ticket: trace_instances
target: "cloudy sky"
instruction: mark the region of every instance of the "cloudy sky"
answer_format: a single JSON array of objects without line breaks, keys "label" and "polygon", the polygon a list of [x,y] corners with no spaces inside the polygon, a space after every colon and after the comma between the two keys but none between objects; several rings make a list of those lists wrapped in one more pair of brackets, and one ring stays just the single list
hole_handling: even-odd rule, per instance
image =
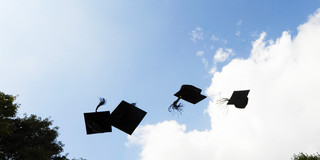
[{"label": "cloudy sky", "polygon": [[[19,116],[35,114],[44,118],[51,117],[55,126],[59,126],[59,138],[65,145],[65,153],[69,153],[70,158],[81,157],[91,160],[111,159],[116,160],[155,160],[159,159],[186,160],[200,159],[204,160],[265,159],[290,159],[295,152],[315,153],[320,151],[320,109],[317,102],[320,88],[320,63],[317,62],[320,57],[320,0],[298,1],[272,1],[264,2],[251,0],[237,1],[226,0],[222,1],[172,1],[168,0],[152,1],[69,1],[34,1],[0,1],[0,91],[14,95],[19,95],[17,101],[22,105],[19,109]],[[99,97],[107,98],[107,104],[99,109],[112,111],[121,101],[136,102],[138,107],[148,112],[146,116],[131,137],[114,127],[112,133],[86,135],[83,114],[87,112],[93,112],[99,101]],[[173,94],[179,90],[182,84],[191,84],[200,88],[209,97],[195,105],[182,101],[184,108],[182,115],[168,113],[168,106],[176,99]],[[241,110],[233,106],[217,105],[217,99],[230,97],[233,90],[250,89],[248,106]]]}]

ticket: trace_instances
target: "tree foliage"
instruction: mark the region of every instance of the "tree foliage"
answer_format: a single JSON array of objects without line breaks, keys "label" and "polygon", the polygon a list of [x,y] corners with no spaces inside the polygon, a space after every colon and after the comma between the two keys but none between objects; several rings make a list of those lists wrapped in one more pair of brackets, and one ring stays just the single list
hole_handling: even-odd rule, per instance
[{"label": "tree foliage", "polygon": [[63,151],[63,145],[61,141],[57,141],[58,133],[58,127],[50,128],[53,122],[47,118],[43,119],[35,115],[26,116],[25,114],[23,118],[16,117],[17,110],[20,105],[14,102],[16,97],[11,95],[7,95],[0,91],[0,123],[1,127],[0,132],[0,159],[3,160],[56,160],[67,160],[66,155],[60,155]]},{"label": "tree foliage", "polygon": [[301,153],[297,154],[294,154],[293,158],[291,159],[296,160],[320,160],[320,154],[318,153],[309,155],[305,153]]},{"label": "tree foliage", "polygon": [[0,92],[0,130],[0,138],[11,133],[9,132],[13,130],[13,129],[11,125],[9,125],[10,120],[16,116],[17,110],[20,104],[14,103],[14,101],[16,98],[15,96],[7,95],[2,92]]}]

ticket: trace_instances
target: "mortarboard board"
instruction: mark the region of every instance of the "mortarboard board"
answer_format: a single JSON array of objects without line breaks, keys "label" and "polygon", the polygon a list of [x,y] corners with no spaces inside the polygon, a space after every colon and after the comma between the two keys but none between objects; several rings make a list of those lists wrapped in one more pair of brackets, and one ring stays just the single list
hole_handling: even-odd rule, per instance
[{"label": "mortarboard board", "polygon": [[121,102],[111,114],[111,125],[121,130],[130,135],[132,134],[144,117],[144,116],[148,113],[138,108],[133,104],[130,104],[125,101],[121,101]]},{"label": "mortarboard board", "polygon": [[234,104],[236,108],[241,108],[241,109],[245,108],[248,102],[248,98],[247,96],[250,90],[243,90],[239,91],[234,91],[230,99],[229,99],[227,104],[229,105],[230,104]]},{"label": "mortarboard board", "polygon": [[177,96],[175,97],[180,97],[180,98],[193,104],[195,104],[206,98],[206,96],[202,95],[201,94],[201,89],[198,88],[194,86],[190,85],[182,85],[179,91],[173,95]]},{"label": "mortarboard board", "polygon": [[110,132],[112,131],[111,124],[110,113],[109,111],[105,111],[103,112],[98,112],[84,113],[84,115],[86,130],[87,134],[102,133],[106,132]]}]

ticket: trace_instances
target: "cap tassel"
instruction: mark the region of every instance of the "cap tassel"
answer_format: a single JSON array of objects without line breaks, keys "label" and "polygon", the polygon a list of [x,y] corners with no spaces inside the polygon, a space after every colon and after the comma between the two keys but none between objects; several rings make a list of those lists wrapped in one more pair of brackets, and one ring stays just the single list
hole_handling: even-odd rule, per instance
[{"label": "cap tassel", "polygon": [[97,112],[97,109],[101,106],[105,104],[106,102],[104,98],[100,98],[100,102],[97,106],[95,112]]},{"label": "cap tassel", "polygon": [[178,103],[181,98],[181,97],[182,96],[178,97],[178,99],[172,103],[168,109],[169,112],[173,112],[171,111],[176,110],[181,114],[183,105],[180,103],[178,105]]},{"label": "cap tassel", "polygon": [[216,102],[216,104],[221,105],[229,101],[231,99],[227,98],[220,98],[222,99],[218,99]]},{"label": "cap tassel", "polygon": [[227,104],[227,102],[231,99],[227,98],[221,98],[217,100],[216,103],[218,107],[220,110],[221,111],[226,115],[228,114],[229,108]]}]

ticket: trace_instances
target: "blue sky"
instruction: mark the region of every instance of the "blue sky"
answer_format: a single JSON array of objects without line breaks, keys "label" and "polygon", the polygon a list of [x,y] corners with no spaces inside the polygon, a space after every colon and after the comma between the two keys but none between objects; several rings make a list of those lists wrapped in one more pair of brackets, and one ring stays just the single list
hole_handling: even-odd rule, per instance
[{"label": "blue sky", "polygon": [[[29,114],[35,114],[42,117],[51,117],[55,125],[60,127],[60,134],[59,138],[65,145],[64,149],[71,157],[83,157],[91,160],[110,159],[143,159],[140,153],[145,150],[143,145],[126,145],[129,136],[113,127],[113,133],[86,136],[83,116],[83,112],[92,112],[99,101],[99,97],[107,98],[107,105],[99,109],[112,111],[121,101],[136,102],[138,107],[148,112],[140,126],[152,125],[171,120],[186,126],[185,132],[196,130],[200,132],[210,130],[212,126],[210,114],[205,113],[214,97],[209,97],[195,106],[184,101],[185,107],[182,116],[173,115],[166,110],[175,99],[173,94],[179,90],[182,84],[191,84],[203,89],[203,93],[210,93],[209,87],[214,85],[213,77],[219,73],[223,74],[222,67],[226,66],[235,59],[250,57],[253,47],[253,43],[260,37],[261,33],[266,32],[267,40],[280,38],[284,31],[289,31],[293,39],[298,33],[297,27],[307,22],[309,16],[316,12],[320,6],[320,2],[316,0],[300,1],[256,1],[252,0],[236,1],[227,0],[221,1],[172,1],[168,0],[154,1],[137,1],[33,1],[0,1],[0,90],[8,94],[19,95],[17,100],[21,105],[18,115]],[[219,49],[228,57],[219,63],[214,57]],[[216,72],[211,72],[212,68],[216,68]]]}]

